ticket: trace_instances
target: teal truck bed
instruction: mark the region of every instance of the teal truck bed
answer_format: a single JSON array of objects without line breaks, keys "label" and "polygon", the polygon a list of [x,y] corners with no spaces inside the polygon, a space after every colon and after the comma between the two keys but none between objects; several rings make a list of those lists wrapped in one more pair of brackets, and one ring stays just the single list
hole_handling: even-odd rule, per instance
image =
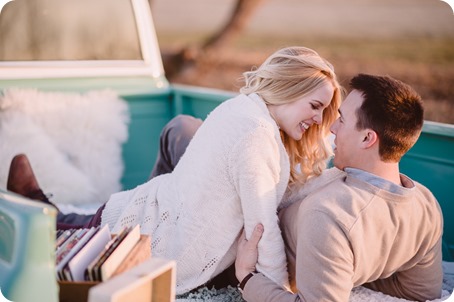
[{"label": "teal truck bed", "polygon": [[[187,114],[204,119],[211,110],[236,93],[199,87],[172,85],[166,80],[149,6],[147,0],[117,0],[113,2],[105,0],[74,1],[85,5],[70,9],[74,20],[84,21],[69,28],[74,32],[76,27],[80,29],[79,36],[68,42],[72,45],[61,44],[67,34],[64,24],[68,18],[57,10],[62,8],[58,0],[46,1],[32,1],[37,7],[31,10],[24,9],[31,0],[15,0],[4,7],[0,15],[0,91],[11,88],[33,88],[42,91],[75,92],[81,93],[94,90],[111,89],[126,101],[131,119],[128,128],[128,138],[121,148],[124,170],[121,180],[124,189],[129,189],[146,181],[156,158],[160,131],[167,122],[178,114]],[[52,233],[55,227],[55,212],[49,207],[37,205],[2,189],[0,195],[0,290],[13,301],[26,301],[29,296],[38,301],[55,301],[56,284],[54,279]],[[443,260],[454,261],[454,220],[450,218],[454,212],[453,192],[454,182],[454,125],[436,123],[427,121],[417,143],[403,159],[401,165],[401,171],[430,188],[440,203],[444,215]],[[38,32],[37,28],[50,30],[53,34],[50,40]],[[86,38],[81,51],[73,53],[69,51],[80,45],[81,36]],[[92,46],[105,43],[106,54],[97,54],[98,47]],[[24,36],[24,42],[10,42],[16,36]],[[37,16],[30,18],[27,13],[39,12]],[[32,22],[45,22],[45,26],[38,26]],[[65,2],[64,8],[71,7],[70,2]],[[29,289],[25,292],[19,289],[25,286]],[[19,28],[21,23],[26,24],[25,28]],[[13,13],[18,8],[23,13]],[[89,13],[80,8],[89,8]],[[10,164],[2,161],[3,167]],[[37,5],[47,5],[43,9]],[[118,27],[119,19],[123,27]],[[40,269],[34,268],[37,262]]]}]

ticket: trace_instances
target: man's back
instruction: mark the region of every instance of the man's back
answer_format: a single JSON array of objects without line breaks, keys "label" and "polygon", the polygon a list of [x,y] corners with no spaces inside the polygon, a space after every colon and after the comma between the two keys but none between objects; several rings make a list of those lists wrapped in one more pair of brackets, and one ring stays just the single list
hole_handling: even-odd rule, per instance
[{"label": "man's back", "polygon": [[401,176],[401,181],[406,188],[384,182],[378,186],[369,184],[371,174],[353,175],[360,170],[349,169],[330,181],[329,186],[321,185],[305,199],[281,211],[280,215],[283,234],[288,251],[289,268],[292,284],[308,302],[323,296],[328,300],[347,301],[351,288],[378,279],[382,279],[367,286],[388,294],[409,299],[425,300],[440,297],[442,281],[441,252],[442,217],[438,204],[430,192],[424,187],[413,182],[405,176]]}]

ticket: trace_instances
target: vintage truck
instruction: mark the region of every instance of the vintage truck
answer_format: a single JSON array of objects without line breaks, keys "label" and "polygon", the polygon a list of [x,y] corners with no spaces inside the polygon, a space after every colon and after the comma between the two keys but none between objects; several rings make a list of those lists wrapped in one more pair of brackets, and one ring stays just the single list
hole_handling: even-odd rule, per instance
[{"label": "vintage truck", "polygon": [[[189,114],[203,119],[217,105],[228,98],[234,96],[236,92],[170,84],[165,76],[159,47],[149,5],[146,0],[82,0],[76,1],[46,0],[17,0],[8,2],[2,9],[0,16],[0,89],[3,93],[9,89],[33,89],[44,92],[77,93],[109,89],[115,91],[127,104],[130,120],[127,127],[127,140],[122,144],[121,157],[124,168],[121,178],[122,189],[129,189],[147,180],[156,156],[160,131],[169,120],[179,114]],[[55,209],[22,198],[2,188],[0,192],[0,290],[11,301],[57,301],[58,289],[54,274]],[[444,215],[443,255],[444,261],[454,261],[454,220],[450,217],[454,212],[454,206],[451,188],[454,183],[454,125],[426,121],[419,141],[402,160],[401,171],[429,187],[439,201]],[[1,162],[2,167],[7,167],[10,162]],[[97,112],[101,118],[104,112]]]}]

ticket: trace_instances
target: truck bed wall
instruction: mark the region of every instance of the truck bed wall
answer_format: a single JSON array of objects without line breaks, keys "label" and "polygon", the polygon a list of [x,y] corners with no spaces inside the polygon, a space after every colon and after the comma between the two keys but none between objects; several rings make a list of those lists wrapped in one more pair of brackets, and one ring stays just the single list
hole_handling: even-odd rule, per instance
[{"label": "truck bed wall", "polygon": [[[123,157],[125,168],[122,180],[123,189],[131,189],[147,180],[155,161],[157,153],[160,133],[165,124],[178,114],[187,114],[203,119],[221,102],[235,95],[235,93],[220,90],[178,85],[165,85],[158,90],[154,82],[148,78],[124,78],[110,79],[89,79],[76,81],[71,80],[59,79],[36,81],[1,81],[0,90],[9,87],[31,87],[46,91],[59,91],[82,92],[95,89],[113,88],[128,103],[131,119],[129,126],[129,137],[123,148]],[[450,192],[454,187],[454,125],[426,122],[421,136],[416,144],[401,161],[401,169],[403,173],[427,186],[434,194],[441,206],[444,217],[444,260],[454,261],[454,220],[449,218],[454,212],[453,193]],[[164,78],[155,81],[165,82]]]},{"label": "truck bed wall", "polygon": [[[185,86],[172,86],[167,94],[153,96],[152,100],[143,97],[127,98],[130,105],[132,116],[132,122],[130,126],[130,138],[124,147],[124,157],[126,168],[123,183],[126,188],[132,188],[136,185],[146,181],[153,166],[156,157],[159,141],[159,135],[162,128],[170,119],[179,114],[187,114],[204,119],[210,111],[214,109],[218,104],[236,94],[223,91]],[[444,260],[454,261],[454,220],[449,218],[454,212],[453,192],[454,186],[454,125],[425,122],[423,132],[415,145],[403,158],[400,166],[402,173],[423,184],[431,190],[440,203],[444,217]]]},{"label": "truck bed wall", "polygon": [[156,158],[159,144],[159,136],[162,129],[172,118],[180,114],[186,114],[203,119],[219,104],[223,101],[235,95],[234,93],[212,89],[206,89],[187,86],[171,86],[170,90],[155,93],[136,95],[127,95],[122,97],[128,102],[130,110],[131,118],[131,122],[129,126],[129,138],[123,148],[123,157],[125,165],[125,171],[122,179],[123,189],[130,189],[144,182],[148,179]]},{"label": "truck bed wall", "polygon": [[422,134],[415,145],[403,158],[400,165],[401,171],[405,174],[429,188],[438,200],[442,209],[444,218],[444,224],[443,245],[444,250],[443,254],[444,260],[450,261],[454,261],[454,219],[452,219],[454,212],[454,129],[454,125],[442,124],[430,122],[425,122]]}]

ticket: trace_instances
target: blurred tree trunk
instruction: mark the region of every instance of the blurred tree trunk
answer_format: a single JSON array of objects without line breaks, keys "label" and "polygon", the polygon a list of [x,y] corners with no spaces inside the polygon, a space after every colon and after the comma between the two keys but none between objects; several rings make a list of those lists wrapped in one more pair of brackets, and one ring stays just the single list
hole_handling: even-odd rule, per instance
[{"label": "blurred tree trunk", "polygon": [[234,10],[232,12],[228,21],[223,28],[209,38],[201,48],[206,52],[210,52],[214,50],[217,50],[227,45],[232,42],[232,40],[241,34],[241,33],[247,25],[257,8],[262,4],[263,4],[264,0],[237,0]]},{"label": "blurred tree trunk", "polygon": [[[167,77],[170,78],[178,74],[186,67],[197,60],[202,56],[217,52],[231,43],[234,39],[240,35],[245,28],[259,6],[263,4],[265,0],[236,0],[234,9],[233,9],[227,22],[220,30],[211,36],[201,45],[183,48],[178,52],[174,54],[163,54],[163,62]],[[151,8],[153,0],[148,0]]]}]

